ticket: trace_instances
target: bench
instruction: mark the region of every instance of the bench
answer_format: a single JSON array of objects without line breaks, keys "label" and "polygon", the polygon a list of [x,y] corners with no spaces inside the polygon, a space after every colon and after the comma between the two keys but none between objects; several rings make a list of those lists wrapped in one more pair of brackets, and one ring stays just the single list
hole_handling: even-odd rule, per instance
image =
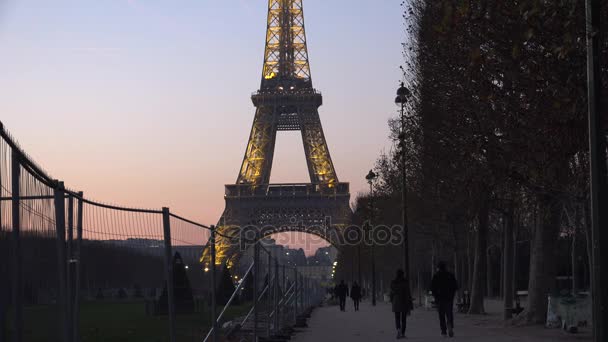
[{"label": "bench", "polygon": [[523,312],[524,308],[521,305],[521,301],[522,297],[527,297],[528,295],[528,291],[518,291],[516,292],[515,301],[515,308],[513,308],[513,315],[517,316],[518,315],[522,312]]},{"label": "bench", "polygon": [[456,304],[457,308],[457,311],[461,313],[468,312],[470,305],[470,295],[468,291],[464,291],[462,295],[461,296],[460,295]]}]

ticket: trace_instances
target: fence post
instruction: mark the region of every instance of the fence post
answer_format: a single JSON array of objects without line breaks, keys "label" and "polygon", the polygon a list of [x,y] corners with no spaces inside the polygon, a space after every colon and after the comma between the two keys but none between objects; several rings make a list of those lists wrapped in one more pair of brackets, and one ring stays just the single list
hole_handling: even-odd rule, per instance
[{"label": "fence post", "polygon": [[254,243],[254,268],[253,289],[254,301],[253,305],[254,313],[253,311],[254,317],[253,342],[257,342],[258,317],[258,293],[259,271],[259,245],[257,239]]},{"label": "fence post", "polygon": [[[271,300],[273,300],[271,296],[273,296],[272,285],[274,282],[272,276],[277,276],[272,273],[272,257],[270,251],[267,251],[267,269],[268,279],[267,290],[266,303],[270,304]],[[271,333],[271,324],[270,313],[273,311],[269,308],[272,306],[267,305],[267,320],[266,337],[270,339]],[[272,280],[272,284],[271,283]]]},{"label": "fence post", "polygon": [[315,290],[315,280],[313,279],[309,279],[309,294],[310,292],[309,301],[309,307],[313,307],[315,304],[316,291]]},{"label": "fence post", "polygon": [[311,295],[312,293],[311,302],[311,307],[315,307],[318,303],[319,299],[318,300],[319,295],[317,285],[317,280],[315,279],[311,279]]},{"label": "fence post", "polygon": [[303,274],[300,274],[300,281],[302,288],[301,294],[300,297],[300,311],[301,313],[304,312],[305,308],[305,304],[306,284],[306,280]]},{"label": "fence post", "polygon": [[299,272],[296,275],[297,279],[297,281],[296,279],[299,289],[298,295],[296,298],[298,310],[297,314],[298,314],[299,317],[302,311],[302,294],[304,289],[301,275]]},{"label": "fence post", "polygon": [[73,297],[73,270],[72,272],[73,264],[73,235],[74,223],[73,221],[74,209],[73,195],[68,195],[67,239],[66,268],[66,312],[70,331],[67,333],[70,335],[70,339],[72,342],[74,338],[73,329],[73,302],[74,304]]},{"label": "fence post", "polygon": [[313,303],[314,288],[313,287],[313,279],[309,278],[308,279],[308,292],[307,301],[307,305],[309,308],[312,307]]},{"label": "fence post", "polygon": [[216,342],[217,338],[217,333],[216,294],[216,231],[216,227],[211,225],[211,235],[210,248],[211,266],[210,264],[211,272],[211,309],[212,327],[211,325],[212,333],[212,341]]},{"label": "fence post", "polygon": [[309,281],[309,296],[307,297],[308,299],[308,306],[311,307],[314,305],[314,297],[315,293],[314,284],[314,279],[309,278],[308,283]]},{"label": "fence post", "polygon": [[282,266],[282,287],[284,292],[287,291],[286,286],[286,266],[284,263]]},{"label": "fence post", "polygon": [[306,309],[306,304],[307,290],[308,292],[307,285],[307,278],[302,275],[300,276],[302,287],[301,304],[300,309],[302,313],[304,313]]},{"label": "fence post", "polygon": [[306,291],[304,297],[304,305],[305,309],[308,309],[310,307],[311,291],[310,278],[306,277],[305,276]]},{"label": "fence post", "polygon": [[305,311],[306,307],[306,297],[307,291],[306,284],[307,286],[306,279],[303,274],[300,274],[300,279],[302,286],[301,296],[300,303],[300,312],[302,313]]},{"label": "fence post", "polygon": [[279,282],[278,284],[279,272],[278,262],[275,258],[274,265],[274,285],[273,283],[274,290],[273,298],[274,320],[274,331],[275,335],[278,334],[279,328],[279,313],[278,298],[279,294],[278,292]]},{"label": "fence post", "polygon": [[11,189],[12,195],[12,219],[13,229],[12,233],[13,241],[12,255],[13,263],[13,296],[14,318],[14,342],[23,342],[23,283],[22,260],[22,255],[20,233],[20,174],[21,170],[20,163],[21,155],[13,148],[11,161],[12,181]]},{"label": "fence post", "polygon": [[307,309],[309,308],[310,304],[309,305],[310,295],[310,279],[306,277],[304,278],[306,286],[306,291],[304,297],[304,308]]},{"label": "fence post", "polygon": [[304,309],[303,301],[304,297],[304,289],[305,291],[304,284],[304,277],[302,277],[302,274],[298,273],[298,283],[300,286],[300,294],[298,298],[299,302],[298,303],[298,308],[300,309],[298,313],[298,317],[301,314]]},{"label": "fence post", "polygon": [[[10,288],[7,281],[0,281],[0,342],[7,342],[9,328],[7,324],[8,318],[8,310],[9,294],[8,292]],[[10,247],[9,236],[4,236],[4,230],[2,226],[0,226],[0,242],[4,241],[0,250],[0,258],[5,261],[0,264],[0,276],[3,279],[10,279],[9,266],[11,264],[10,253]],[[0,167],[0,184],[2,184],[2,179],[4,168]],[[0,225],[2,221],[2,213],[1,206],[2,202],[0,202]],[[0,190],[0,196],[4,194],[1,188]],[[0,124],[0,132],[3,128],[1,122]],[[4,158],[6,156],[1,156],[0,158]]]},{"label": "fence post", "polygon": [[167,285],[168,303],[168,307],[170,342],[176,342],[175,325],[175,306],[174,299],[173,276],[173,270],[172,253],[170,229],[170,214],[168,207],[162,207],[164,242]]},{"label": "fence post", "polygon": [[302,282],[304,285],[304,291],[302,291],[302,312],[305,312],[308,307],[308,278],[306,278],[302,273]]},{"label": "fence post", "polygon": [[71,341],[72,335],[69,313],[69,309],[67,293],[68,287],[66,273],[67,260],[66,249],[66,238],[65,203],[64,183],[57,181],[54,191],[55,220],[56,226],[56,241],[58,268],[59,300],[58,302],[61,309],[63,340],[67,342]]},{"label": "fence post", "polygon": [[286,315],[285,316],[281,318],[282,322],[282,325],[286,325],[288,321],[287,315],[289,311],[287,300],[288,297],[286,295],[288,288],[287,290],[286,283],[286,266],[284,263],[282,266],[281,264],[282,270],[282,287],[284,296],[284,300],[282,306],[283,310],[283,315]]},{"label": "fence post", "polygon": [[311,291],[312,295],[311,300],[311,307],[313,307],[317,305],[318,304],[318,300],[319,294],[317,290],[318,290],[316,282],[316,279],[311,279]]},{"label": "fence post", "polygon": [[306,290],[306,294],[304,297],[305,304],[305,308],[309,308],[310,306],[310,280],[309,278],[305,278]]},{"label": "fence post", "polygon": [[79,310],[80,288],[81,257],[83,222],[83,192],[79,192],[77,202],[77,215],[76,230],[77,234],[76,239],[76,248],[74,252],[75,269],[74,294],[72,315],[73,333],[73,341],[77,342],[80,340],[79,335]]},{"label": "fence post", "polygon": [[294,315],[294,325],[297,321],[298,309],[298,301],[299,291],[300,293],[298,286],[298,274],[297,269],[298,268],[294,267]]}]

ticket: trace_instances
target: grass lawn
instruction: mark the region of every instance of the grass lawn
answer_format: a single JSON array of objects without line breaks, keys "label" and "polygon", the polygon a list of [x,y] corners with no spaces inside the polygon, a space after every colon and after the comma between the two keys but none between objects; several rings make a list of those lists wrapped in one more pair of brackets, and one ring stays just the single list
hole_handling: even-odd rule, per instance
[{"label": "grass lawn", "polygon": [[[88,302],[80,304],[80,334],[82,342],[168,342],[168,316],[150,316],[145,314],[145,302]],[[59,324],[60,318],[57,306],[34,306],[24,308],[24,335],[26,342],[50,342],[61,341]],[[181,342],[201,342],[208,331],[210,323],[208,308],[204,313],[197,313],[189,315],[179,315],[176,322],[177,340]],[[250,305],[242,305],[229,308],[224,315],[224,321],[247,314]],[[218,307],[218,314],[222,308]]]}]

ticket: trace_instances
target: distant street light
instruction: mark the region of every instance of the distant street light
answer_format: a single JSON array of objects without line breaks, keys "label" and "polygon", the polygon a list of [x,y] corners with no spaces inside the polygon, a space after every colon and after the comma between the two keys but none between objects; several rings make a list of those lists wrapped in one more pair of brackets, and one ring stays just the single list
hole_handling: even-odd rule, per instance
[{"label": "distant street light", "polygon": [[406,163],[405,127],[405,107],[411,94],[402,81],[397,91],[397,95],[395,102],[400,108],[400,122],[399,145],[401,154],[402,202],[402,225],[403,243],[402,241],[403,249],[403,267],[409,287],[410,270],[409,269],[409,238],[407,212],[407,186]]},{"label": "distant street light", "polygon": [[375,254],[375,242],[373,236],[374,236],[373,216],[374,209],[373,204],[373,183],[377,176],[371,169],[365,178],[370,186],[370,206],[369,223],[371,231],[371,255],[372,289],[372,305],[375,306],[376,304],[376,289]]}]

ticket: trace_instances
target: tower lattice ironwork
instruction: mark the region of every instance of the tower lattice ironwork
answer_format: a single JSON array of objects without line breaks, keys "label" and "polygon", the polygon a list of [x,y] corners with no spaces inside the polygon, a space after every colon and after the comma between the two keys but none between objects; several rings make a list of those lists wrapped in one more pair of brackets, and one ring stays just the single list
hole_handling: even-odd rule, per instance
[{"label": "tower lattice ironwork", "polygon": [[[282,231],[302,231],[320,236],[335,245],[339,244],[341,230],[350,220],[351,210],[349,206],[349,184],[339,182],[327,145],[317,109],[322,105],[322,95],[313,88],[306,39],[303,8],[303,0],[269,0],[265,51],[260,90],[251,96],[256,112],[247,146],[236,184],[226,185],[226,207],[218,226],[220,232],[218,258],[234,252],[240,230],[246,226],[254,226],[261,230],[263,236]],[[310,180],[309,184],[269,184],[277,131],[301,131]]]}]

